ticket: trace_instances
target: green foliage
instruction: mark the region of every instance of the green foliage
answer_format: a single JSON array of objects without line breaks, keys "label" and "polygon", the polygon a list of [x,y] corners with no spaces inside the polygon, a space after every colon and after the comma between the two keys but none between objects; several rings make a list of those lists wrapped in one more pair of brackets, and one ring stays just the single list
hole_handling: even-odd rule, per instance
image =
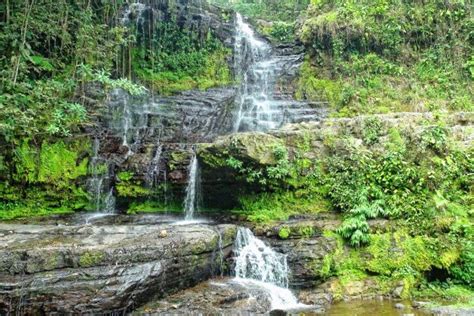
[{"label": "green foliage", "polygon": [[382,125],[381,121],[376,117],[369,117],[364,121],[362,134],[362,138],[366,145],[371,145],[375,144],[378,140],[381,133]]},{"label": "green foliage", "polygon": [[117,192],[117,196],[121,198],[133,198],[148,197],[151,193],[150,189],[145,187],[139,180],[134,180],[134,173],[127,171],[123,171],[119,173],[118,172],[117,177],[118,181],[115,187]]},{"label": "green foliage", "polygon": [[425,147],[425,148],[429,148],[437,152],[441,153],[446,150],[447,142],[447,132],[442,126],[436,125],[435,126],[431,126],[425,129],[422,134],[421,139],[421,145]]},{"label": "green foliage", "polygon": [[21,138],[34,138],[40,140],[44,139],[50,136],[68,136],[73,132],[78,130],[78,126],[86,121],[87,117],[86,111],[82,105],[67,101],[67,96],[71,93],[75,83],[71,81],[59,81],[55,80],[39,81],[32,82],[21,82],[14,85],[5,81],[0,99],[0,136],[3,141],[13,144],[17,144]]},{"label": "green foliage", "polygon": [[180,28],[175,21],[163,23],[156,23],[153,34],[161,34],[155,37],[151,45],[155,48],[150,50],[149,46],[139,46],[132,51],[133,59],[133,71],[141,81],[159,93],[168,95],[180,91],[198,88],[203,90],[218,86],[231,84],[231,73],[227,61],[230,51],[225,48],[221,42],[210,33],[204,40],[199,35],[191,30]]},{"label": "green foliage", "polygon": [[283,182],[290,176],[293,170],[289,160],[288,152],[285,146],[278,144],[272,145],[272,153],[275,163],[268,166],[263,169],[250,167],[244,167],[244,163],[232,156],[230,156],[225,160],[225,164],[229,167],[235,170],[249,183],[258,183],[262,185],[266,185],[278,187]]},{"label": "green foliage", "polygon": [[407,274],[412,275],[417,272],[428,271],[436,262],[437,257],[435,252],[431,250],[429,244],[424,237],[419,236],[411,237],[400,231],[393,234],[370,235],[370,245],[366,248],[371,257],[367,262],[367,268],[369,271],[383,275],[402,275]]},{"label": "green foliage", "polygon": [[310,0],[285,0],[281,1],[263,0],[236,0],[232,1],[222,0],[211,0],[210,2],[225,8],[235,10],[251,20],[257,27],[261,34],[268,36],[270,40],[279,43],[290,43],[296,41],[295,22],[302,11],[307,8]]},{"label": "green foliage", "polygon": [[13,149],[13,160],[8,162],[11,172],[10,176],[0,186],[0,219],[13,219],[18,217],[39,216],[50,214],[65,214],[87,206],[88,197],[84,190],[78,187],[78,183],[87,173],[88,160],[84,154],[88,152],[90,144],[87,140],[80,140],[67,142],[59,141],[53,143],[43,142],[39,147],[25,139],[22,144]]},{"label": "green foliage", "polygon": [[85,176],[87,173],[87,168],[88,160],[84,159],[78,165],[78,151],[81,147],[71,149],[66,147],[61,141],[50,145],[43,143],[40,156],[41,158],[40,163],[40,167],[38,175],[38,181],[43,182],[54,183],[59,186],[63,185],[67,187],[67,183],[62,183],[62,181],[73,180],[81,176]]},{"label": "green foliage", "polygon": [[464,240],[462,247],[462,251],[458,261],[453,265],[451,265],[449,270],[454,279],[459,281],[464,284],[472,288],[474,285],[474,243],[471,237],[471,240]]},{"label": "green foliage", "polygon": [[164,203],[155,201],[147,201],[143,202],[134,202],[128,207],[127,214],[155,213],[182,213],[183,209],[181,203],[169,205],[165,205]]},{"label": "green foliage", "polygon": [[209,2],[217,4],[226,8],[231,8],[239,12],[244,16],[256,19],[264,19],[268,21],[273,21],[294,22],[301,11],[307,7],[310,1],[308,0],[282,0],[278,1],[266,0],[212,0]]},{"label": "green foliage", "polygon": [[296,41],[295,32],[295,24],[281,21],[276,21],[272,23],[261,27],[261,32],[269,37],[273,40],[280,43],[290,43]]},{"label": "green foliage", "polygon": [[[388,0],[350,2],[338,0],[323,0],[312,2],[304,14],[305,18],[298,33],[309,50],[307,65],[305,70],[301,72],[299,96],[315,100],[327,100],[338,112],[333,115],[340,116],[352,116],[362,113],[372,114],[403,111],[425,111],[437,109],[470,111],[474,107],[471,69],[473,50],[470,43],[472,36],[469,4],[464,1],[447,2],[438,0],[427,3],[416,2],[412,3]],[[338,98],[333,96],[334,87],[338,87]],[[450,47],[457,47],[456,53]]]},{"label": "green foliage", "polygon": [[249,221],[260,223],[266,223],[281,220],[286,220],[293,214],[316,214],[322,212],[326,212],[328,208],[327,202],[320,199],[316,193],[308,194],[308,191],[303,190],[299,190],[295,192],[287,191],[280,191],[272,193],[263,193],[255,195],[244,196],[240,198],[240,209],[235,212],[245,215]]},{"label": "green foliage", "polygon": [[451,304],[459,307],[466,306],[472,307],[474,304],[474,292],[471,288],[453,284],[451,283],[445,283],[437,282],[429,283],[425,282],[420,285],[420,287],[414,291],[414,297],[418,299],[428,299],[433,300],[434,305],[445,305],[440,303],[440,301],[449,302]]},{"label": "green foliage", "polygon": [[289,228],[285,227],[284,227],[280,229],[278,233],[279,238],[284,239],[288,239],[291,233],[291,230]]}]

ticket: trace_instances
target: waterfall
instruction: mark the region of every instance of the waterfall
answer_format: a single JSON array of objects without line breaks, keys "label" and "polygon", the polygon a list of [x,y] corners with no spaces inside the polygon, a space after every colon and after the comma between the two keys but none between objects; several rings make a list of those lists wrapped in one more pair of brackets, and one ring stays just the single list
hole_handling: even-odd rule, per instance
[{"label": "waterfall", "polygon": [[306,102],[296,101],[290,93],[276,90],[278,80],[286,73],[294,73],[301,63],[303,55],[297,54],[293,55],[286,53],[278,55],[269,43],[258,37],[249,24],[245,22],[242,16],[237,12],[235,25],[234,58],[234,67],[236,76],[240,83],[236,100],[236,114],[234,124],[234,132],[245,131],[265,131],[278,128],[289,122],[300,122],[314,120],[320,120],[324,113],[324,109],[313,107],[320,104],[314,103],[310,105]]},{"label": "waterfall", "polygon": [[186,190],[186,196],[184,204],[185,220],[191,220],[194,218],[194,214],[197,209],[198,204],[199,184],[199,165],[196,153],[193,153],[193,156],[191,160],[190,164],[188,168],[188,176],[189,178]]},{"label": "waterfall", "polygon": [[235,243],[235,252],[236,256],[235,271],[236,277],[253,279],[277,285],[284,287],[288,287],[288,268],[286,256],[278,253],[269,247],[265,245],[263,241],[255,237],[249,228],[240,228],[238,231]]},{"label": "waterfall", "polygon": [[275,252],[272,248],[268,246],[261,240],[255,237],[249,228],[240,228],[238,230],[234,246],[235,262],[235,277],[234,281],[244,286],[251,288],[258,288],[265,291],[271,300],[271,309],[286,309],[299,308],[305,305],[298,303],[297,299],[294,295],[288,288],[288,278],[289,270],[286,255]]},{"label": "waterfall", "polygon": [[148,167],[147,173],[146,176],[146,182],[149,187],[153,187],[154,186],[158,183],[158,179],[160,171],[160,165],[161,157],[163,150],[163,145],[162,145],[158,142],[156,151]]},{"label": "waterfall", "polygon": [[237,13],[236,20],[235,59],[236,63],[237,75],[241,81],[238,99],[237,97],[238,108],[238,112],[234,128],[235,133],[241,130],[266,130],[278,127],[282,122],[281,118],[282,114],[275,110],[272,101],[272,90],[277,77],[275,60],[271,58],[272,47],[264,41],[256,37],[255,33],[239,13]]},{"label": "waterfall", "polygon": [[88,191],[91,196],[94,207],[94,211],[100,213],[115,213],[115,198],[113,194],[113,189],[110,184],[109,167],[108,161],[102,158],[99,153],[100,149],[100,139],[96,137],[93,144],[93,155],[90,160],[89,171],[91,175],[87,182]]}]

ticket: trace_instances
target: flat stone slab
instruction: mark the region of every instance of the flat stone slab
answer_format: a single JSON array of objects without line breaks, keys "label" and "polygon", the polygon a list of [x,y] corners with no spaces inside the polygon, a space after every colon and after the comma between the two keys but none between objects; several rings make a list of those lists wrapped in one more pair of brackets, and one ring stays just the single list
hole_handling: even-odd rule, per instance
[{"label": "flat stone slab", "polygon": [[137,217],[136,222],[110,225],[103,223],[99,225],[81,224],[67,225],[46,223],[41,225],[0,223],[0,314],[17,312],[24,313],[101,313],[132,310],[155,296],[159,297],[196,284],[220,273],[223,256],[228,256],[231,250],[236,231],[235,225],[215,225],[211,223],[180,223],[152,221]]}]

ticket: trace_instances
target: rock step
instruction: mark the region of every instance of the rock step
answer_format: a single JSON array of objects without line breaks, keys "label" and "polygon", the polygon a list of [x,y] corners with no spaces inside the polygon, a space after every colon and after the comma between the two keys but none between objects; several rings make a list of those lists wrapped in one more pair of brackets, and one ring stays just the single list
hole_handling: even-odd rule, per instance
[{"label": "rock step", "polygon": [[236,227],[232,225],[220,225],[196,224],[188,225],[158,224],[152,225],[146,224],[105,224],[100,226],[80,225],[65,226],[43,225],[0,224],[0,298],[0,314],[20,313],[25,314],[47,314],[51,313],[66,314],[99,314],[119,312],[123,313],[148,301],[152,296],[172,293],[196,284],[220,273],[220,267],[218,263],[218,243],[221,234],[224,257],[228,256],[235,237]]}]

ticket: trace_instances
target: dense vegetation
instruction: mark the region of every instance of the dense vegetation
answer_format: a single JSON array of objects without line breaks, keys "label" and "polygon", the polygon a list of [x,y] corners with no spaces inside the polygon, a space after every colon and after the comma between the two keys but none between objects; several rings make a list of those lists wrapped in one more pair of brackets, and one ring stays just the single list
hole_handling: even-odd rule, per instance
[{"label": "dense vegetation", "polygon": [[[140,23],[125,16],[124,0],[107,1],[95,0],[74,1],[23,0],[0,2],[0,9],[0,167],[0,218],[13,218],[18,216],[70,211],[84,208],[88,201],[87,193],[76,185],[83,182],[87,172],[87,158],[91,148],[90,140],[80,136],[84,127],[93,123],[92,116],[96,112],[85,103],[88,86],[93,83],[102,85],[104,91],[116,87],[124,88],[134,95],[142,93],[145,86],[150,90],[165,94],[193,88],[206,88],[230,83],[231,79],[226,59],[229,52],[212,33],[198,34],[196,30],[177,25],[175,20],[148,25],[145,18]],[[138,7],[130,4],[128,16],[137,18]],[[170,3],[170,11],[176,4]],[[55,164],[44,164],[54,160]]]},{"label": "dense vegetation", "polygon": [[[390,0],[365,1],[314,0],[308,5],[300,1],[248,1],[233,2],[232,6],[249,15],[262,28],[274,28],[266,33],[278,42],[299,38],[308,50],[297,84],[297,98],[313,100],[327,100],[332,108],[334,117],[353,117],[358,115],[397,112],[434,112],[434,119],[402,129],[384,127],[383,118],[369,116],[362,120],[360,135],[354,135],[350,128],[323,136],[326,154],[318,159],[308,159],[312,134],[301,140],[295,153],[290,153],[280,143],[273,146],[275,164],[265,167],[238,160],[231,153],[221,163],[235,170],[245,182],[258,183],[265,192],[242,197],[238,213],[257,223],[265,224],[274,220],[286,220],[292,215],[336,211],[342,213],[344,219],[337,232],[340,237],[360,250],[342,250],[332,258],[327,258],[327,266],[315,272],[328,276],[337,276],[343,284],[349,280],[360,280],[376,274],[379,282],[402,280],[408,288],[406,295],[441,295],[451,299],[455,296],[465,303],[473,303],[473,294],[461,286],[472,286],[474,278],[473,186],[474,161],[472,144],[459,147],[445,121],[449,112],[474,110],[473,67],[474,28],[471,4],[467,1],[412,1]],[[395,233],[376,234],[371,230],[370,219],[389,219]],[[293,21],[299,15],[300,19],[285,36],[277,37],[278,20]],[[395,260],[391,254],[393,246],[399,249],[401,257]],[[287,238],[292,233],[285,229],[280,232],[280,238]],[[287,20],[279,12],[292,11]],[[440,278],[430,271],[443,271]],[[368,256],[374,260],[365,261]]]},{"label": "dense vegetation", "polygon": [[305,64],[300,82],[300,97],[319,99],[324,96],[341,116],[353,116],[362,113],[384,113],[396,111],[426,111],[444,109],[454,111],[473,110],[474,98],[472,82],[474,75],[473,53],[474,35],[471,6],[468,1],[402,1],[398,0],[362,1],[323,1],[313,1],[304,14],[305,18],[298,32],[300,38],[309,50],[308,58]]},{"label": "dense vegetation", "polygon": [[[472,304],[472,293],[467,288],[474,286],[474,228],[472,224],[474,206],[473,189],[474,160],[472,143],[460,145],[453,130],[448,127],[449,113],[474,110],[474,26],[471,2],[462,0],[405,1],[401,0],[350,1],[338,0],[250,0],[234,1],[214,0],[216,4],[234,8],[246,15],[274,42],[299,42],[306,47],[306,58],[296,83],[298,99],[329,101],[333,117],[356,117],[362,114],[358,134],[348,129],[321,135],[326,153],[316,159],[310,155],[314,135],[304,135],[291,151],[281,142],[272,147],[275,163],[265,167],[249,164],[234,157],[231,150],[220,163],[236,172],[243,180],[259,187],[260,194],[241,197],[238,212],[259,225],[287,219],[292,215],[333,212],[343,219],[336,232],[325,233],[338,241],[338,251],[325,259],[325,266],[313,269],[320,278],[338,277],[342,283],[375,276],[381,287],[395,280],[407,285],[404,297],[442,295]],[[87,209],[90,198],[83,185],[87,177],[91,143],[83,134],[85,127],[91,124],[93,111],[85,101],[87,87],[93,83],[101,85],[104,90],[120,87],[138,95],[146,89],[164,95],[195,88],[205,89],[231,83],[232,77],[228,65],[229,50],[210,32],[203,34],[179,26],[173,18],[152,25],[123,21],[122,1],[81,0],[74,1],[30,0],[10,1],[0,2],[0,216],[0,220]],[[372,114],[395,112],[420,112],[433,111],[433,118],[402,129],[386,126],[381,118]],[[116,191],[147,190],[130,184],[131,175],[125,172],[118,175]],[[373,232],[370,221],[375,219],[389,219],[389,228],[382,232]],[[280,230],[280,238],[289,238],[291,230]],[[128,213],[137,212],[137,205],[132,205]],[[132,16],[139,8],[131,6]],[[398,249],[394,259],[392,249]]]}]

